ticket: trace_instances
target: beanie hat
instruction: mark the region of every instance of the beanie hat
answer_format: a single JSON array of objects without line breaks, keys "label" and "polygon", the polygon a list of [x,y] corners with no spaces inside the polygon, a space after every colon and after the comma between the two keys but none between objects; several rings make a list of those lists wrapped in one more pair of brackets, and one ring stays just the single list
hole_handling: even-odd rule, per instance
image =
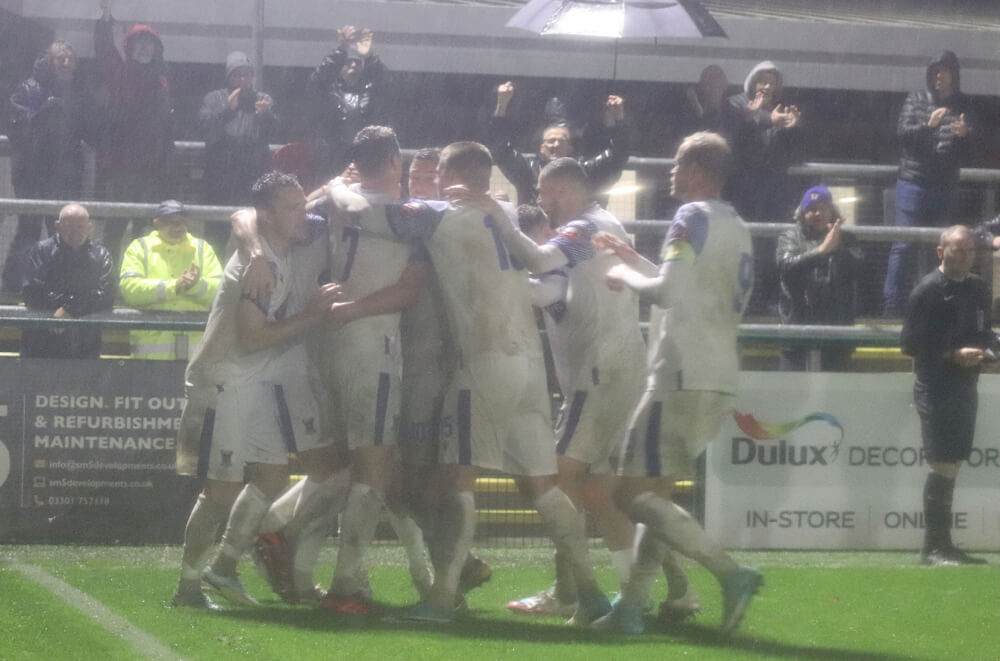
[{"label": "beanie hat", "polygon": [[245,52],[233,51],[226,57],[226,79],[237,69],[245,67],[254,68]]}]

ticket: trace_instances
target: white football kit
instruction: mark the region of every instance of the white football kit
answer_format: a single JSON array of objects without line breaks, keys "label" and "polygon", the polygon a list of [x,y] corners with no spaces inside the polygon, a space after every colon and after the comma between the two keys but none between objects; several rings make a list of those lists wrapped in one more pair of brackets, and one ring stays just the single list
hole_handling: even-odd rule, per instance
[{"label": "white football kit", "polygon": [[[731,414],[738,382],[739,360],[737,338],[739,324],[753,285],[753,258],[749,229],[730,204],[717,200],[684,204],[677,212],[663,246],[661,274],[667,273],[661,288],[664,306],[651,326],[650,367],[646,390],[634,413],[620,467],[629,476],[670,477],[688,475],[697,456],[714,437],[727,416]],[[684,277],[670,278],[672,263],[676,263]]]},{"label": "white football kit", "polygon": [[641,393],[646,361],[646,349],[639,325],[638,296],[629,291],[619,293],[609,290],[605,281],[607,271],[620,261],[617,257],[595,251],[590,240],[599,232],[606,232],[624,241],[630,240],[620,222],[594,202],[579,217],[559,228],[558,235],[537,251],[519,236],[512,248],[533,267],[558,267],[557,273],[565,273],[566,283],[562,303],[548,303],[543,314],[558,378],[564,397],[556,428],[557,452],[590,465],[593,472],[605,472],[611,468],[608,459],[624,435],[632,408]]},{"label": "white football kit", "polygon": [[404,464],[437,464],[439,452],[438,441],[444,392],[454,370],[455,360],[455,348],[447,328],[446,311],[436,271],[432,271],[425,280],[416,301],[401,314],[400,333],[403,365],[401,389],[399,452]]},{"label": "white football kit", "polygon": [[[394,445],[397,441],[402,363],[399,336],[400,312],[360,318],[349,323],[326,328],[317,336],[318,348],[317,353],[324,383],[330,399],[324,418],[324,428],[339,440],[346,441],[348,449],[376,445]],[[383,224],[386,205],[400,203],[396,198],[364,189],[359,183],[347,188],[338,188],[330,197],[331,278],[342,286],[345,300],[357,300],[396,283],[415,253],[412,245],[393,238],[374,234],[364,228],[372,224]]]},{"label": "white football kit", "polygon": [[[186,370],[186,392],[188,399],[182,418],[177,448],[177,467],[180,474],[201,476],[223,481],[242,482],[247,463],[286,464],[288,453],[309,450],[326,442],[320,433],[319,412],[315,390],[317,384],[312,375],[304,341],[296,341],[247,354],[239,348],[236,327],[237,309],[242,295],[240,281],[245,265],[236,252],[227,265],[222,283],[211,310],[205,334]],[[265,256],[275,276],[275,287],[267,301],[255,302],[270,321],[281,321],[299,313],[318,286],[318,278],[327,265],[326,244],[320,237],[326,229],[315,224],[309,241],[292,247],[284,257],[278,256],[262,241]]]},{"label": "white football kit", "polygon": [[450,332],[456,348],[456,369],[444,399],[440,428],[441,462],[498,470],[517,475],[550,475],[556,473],[548,399],[540,340],[534,321],[526,275],[511,258],[501,238],[499,223],[512,223],[511,218],[496,219],[472,208],[458,208],[442,203],[411,202],[387,209],[385,223],[368,228],[374,232],[410,239],[423,239],[440,282]]}]

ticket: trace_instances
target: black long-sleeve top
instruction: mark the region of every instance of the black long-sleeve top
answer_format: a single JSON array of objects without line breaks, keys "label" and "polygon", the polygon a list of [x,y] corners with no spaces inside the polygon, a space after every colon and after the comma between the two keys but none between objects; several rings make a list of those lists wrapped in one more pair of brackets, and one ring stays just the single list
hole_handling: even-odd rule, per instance
[{"label": "black long-sleeve top", "polygon": [[914,358],[914,369],[917,381],[932,388],[968,385],[978,379],[979,367],[962,367],[953,360],[952,353],[955,349],[966,347],[988,348],[992,342],[990,294],[986,283],[978,276],[971,274],[959,281],[950,279],[939,268],[923,278],[911,293],[901,336],[902,352]]},{"label": "black long-sleeve top", "polygon": [[[537,197],[537,182],[540,171],[549,162],[538,155],[528,155],[521,152],[514,146],[514,131],[510,118],[493,116],[491,120],[488,146],[498,167],[517,190],[518,204],[535,204]],[[594,190],[599,192],[615,183],[620,177],[630,155],[630,148],[627,125],[621,122],[602,129],[603,143],[594,155],[577,155],[577,159],[587,174]]]},{"label": "black long-sleeve top", "polygon": [[340,77],[340,72],[349,59],[349,53],[339,47],[322,61],[310,75],[307,86],[307,91],[312,101],[320,134],[332,144],[349,145],[358,131],[371,121],[373,97],[388,69],[374,52],[363,58],[362,74],[354,85],[347,86]]}]

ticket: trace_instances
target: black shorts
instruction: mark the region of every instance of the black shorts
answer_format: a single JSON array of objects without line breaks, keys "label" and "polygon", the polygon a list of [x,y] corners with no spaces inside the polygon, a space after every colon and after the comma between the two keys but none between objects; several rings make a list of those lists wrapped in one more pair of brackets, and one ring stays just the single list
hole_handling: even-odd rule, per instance
[{"label": "black shorts", "polygon": [[924,453],[928,461],[936,463],[956,463],[968,459],[972,446],[976,420],[978,396],[975,382],[965,386],[943,388],[930,388],[926,384],[916,383],[914,387],[914,399],[917,411],[920,417]]}]

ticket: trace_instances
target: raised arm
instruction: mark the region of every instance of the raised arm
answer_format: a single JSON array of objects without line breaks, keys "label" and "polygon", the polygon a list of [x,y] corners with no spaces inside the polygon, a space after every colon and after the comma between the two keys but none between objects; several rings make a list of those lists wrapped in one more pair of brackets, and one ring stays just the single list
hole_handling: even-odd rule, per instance
[{"label": "raised arm", "polygon": [[123,58],[115,46],[113,33],[114,19],[111,13],[111,0],[101,0],[99,5],[103,16],[95,23],[94,43],[95,60],[103,82],[107,82],[117,76],[124,64]]}]

